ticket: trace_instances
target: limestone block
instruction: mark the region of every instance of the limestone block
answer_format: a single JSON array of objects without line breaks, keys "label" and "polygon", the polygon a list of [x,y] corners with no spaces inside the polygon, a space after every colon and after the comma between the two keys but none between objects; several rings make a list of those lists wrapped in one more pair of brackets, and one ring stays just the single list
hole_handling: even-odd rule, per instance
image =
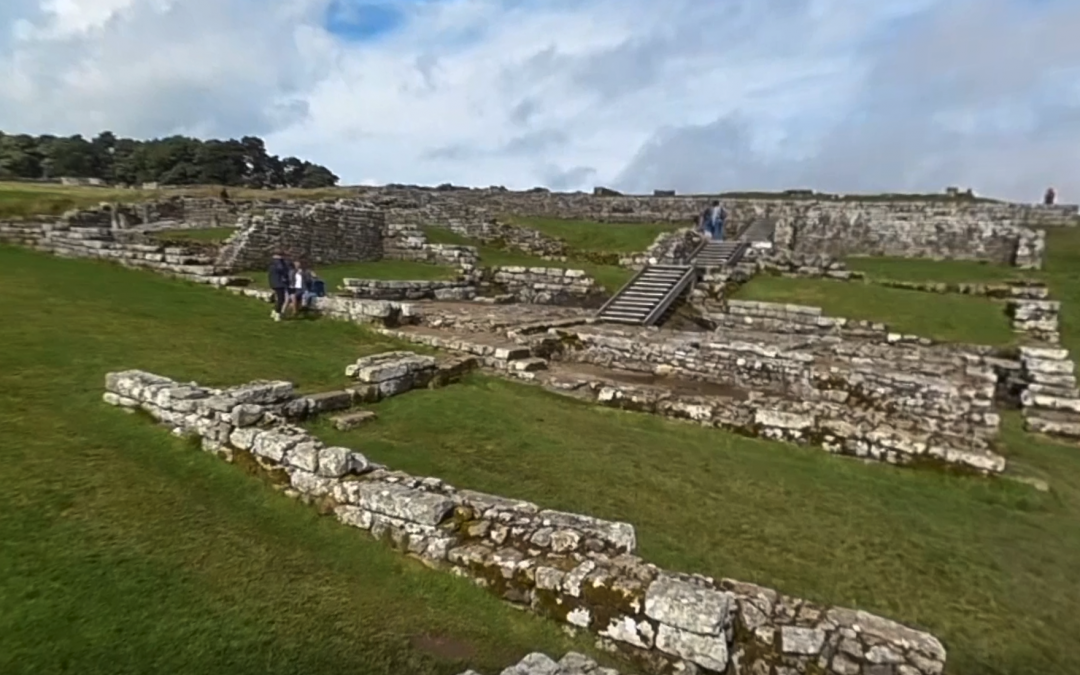
[{"label": "limestone block", "polygon": [[713,671],[722,672],[726,669],[728,661],[728,646],[725,638],[701,635],[682,630],[662,623],[658,629],[656,639],[656,648],[661,651],[681,658]]},{"label": "limestone block", "polygon": [[715,589],[706,588],[684,581],[661,575],[649,586],[645,600],[645,612],[646,616],[669,626],[703,635],[717,636],[722,634],[730,622],[732,595]]},{"label": "limestone block", "polygon": [[443,495],[407,488],[399,485],[370,482],[358,484],[357,492],[358,498],[357,505],[365,509],[388,516],[423,525],[432,526],[438,525],[453,511],[454,505],[452,500]]}]

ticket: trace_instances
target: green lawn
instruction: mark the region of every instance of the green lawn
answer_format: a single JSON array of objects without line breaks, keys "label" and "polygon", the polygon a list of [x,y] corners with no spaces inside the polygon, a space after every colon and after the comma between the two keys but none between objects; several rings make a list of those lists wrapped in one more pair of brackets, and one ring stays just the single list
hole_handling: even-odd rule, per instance
[{"label": "green lawn", "polygon": [[580,260],[570,259],[566,261],[548,260],[516,251],[500,249],[492,246],[484,245],[444,228],[436,227],[429,227],[424,230],[430,243],[475,246],[478,250],[481,266],[511,266],[583,269],[610,292],[615,292],[625,284],[634,274],[633,270],[611,265],[602,265]]},{"label": "green lawn", "polygon": [[666,567],[757,582],[828,603],[860,607],[931,629],[945,640],[950,652],[950,673],[962,675],[1050,673],[1064,675],[1080,672],[1080,646],[1071,638],[1080,633],[1080,567],[1080,451],[1042,442],[1019,433],[1011,417],[1006,451],[1028,473],[1049,477],[1057,494],[1044,495],[1022,485],[858,463],[821,452],[748,439],[647,416],[597,408],[520,385],[478,377],[466,384],[437,391],[416,392],[375,405],[379,418],[361,430],[342,433],[321,422],[314,427],[327,440],[363,448],[375,460],[421,475],[438,475],[454,484],[636,524],[642,555]]},{"label": "green lawn", "polygon": [[995,345],[1006,345],[1016,340],[1004,311],[1004,305],[985,298],[952,294],[942,294],[891,288],[858,281],[842,281],[823,279],[791,278],[759,275],[734,292],[735,299],[806,305],[822,307],[826,315],[886,323],[893,331],[946,341]]},{"label": "green lawn", "polygon": [[218,243],[226,241],[229,238],[238,230],[234,227],[219,227],[215,228],[179,229],[163,230],[152,233],[155,238],[173,241],[180,240],[187,240],[199,242]]},{"label": "green lawn", "polygon": [[72,187],[55,184],[44,184],[13,182],[0,182],[0,219],[13,218],[24,218],[34,216],[58,216],[71,209],[83,209],[96,206],[103,202],[131,202],[147,199],[147,193],[140,190],[125,190],[113,188],[93,187]]},{"label": "green lawn", "polygon": [[514,225],[539,231],[550,236],[562,239],[573,249],[579,251],[630,253],[643,251],[651,245],[659,234],[684,227],[690,223],[602,223],[582,220],[549,218],[508,216],[505,221]]},{"label": "green lawn", "polygon": [[[346,263],[314,268],[316,274],[325,281],[328,293],[337,290],[345,278],[418,281],[429,280],[450,280],[455,278],[458,272],[456,268],[410,261],[387,260],[372,262]],[[266,270],[241,272],[237,275],[252,278],[255,286],[266,287],[268,283]]]},{"label": "green lawn", "polygon": [[[557,654],[569,647],[554,625],[508,609],[467,582],[422,569],[357,533],[289,501],[262,484],[145,422],[100,403],[105,371],[132,367],[209,384],[231,384],[258,378],[288,378],[310,389],[341,385],[344,363],[394,345],[351,324],[329,321],[271,323],[261,303],[136,271],[0,247],[0,274],[16,307],[33,308],[0,328],[0,479],[0,673],[259,672],[460,672],[462,662],[440,658],[417,645],[417,636],[434,635],[471,653],[470,662],[491,673],[533,648]],[[317,426],[328,442],[344,442],[395,468],[442,477],[454,484],[636,524],[643,556],[667,567],[758,582],[822,602],[862,607],[931,630],[947,642],[953,675],[1070,675],[1080,671],[1080,568],[1080,451],[1020,434],[1011,417],[1004,450],[1025,473],[1049,479],[1055,492],[1044,494],[1018,484],[863,464],[822,453],[586,405],[519,384],[475,376],[463,385],[409,394],[377,405],[378,420],[348,435]]]},{"label": "green lawn", "polygon": [[877,279],[910,282],[975,283],[998,283],[1020,279],[1036,277],[1037,273],[1020,270],[1012,266],[970,261],[940,261],[921,259],[911,259],[884,257],[849,257],[844,261],[849,269],[862,272],[872,279]]},{"label": "green lawn", "polygon": [[396,346],[352,324],[332,321],[270,322],[265,305],[245,298],[101,263],[65,260],[0,246],[0,280],[18,316],[0,323],[0,580],[0,671],[6,675],[191,673],[278,674],[321,673],[459,673],[469,664],[491,674],[536,648],[556,655],[574,647],[554,624],[507,607],[467,581],[421,567],[353,529],[324,518],[137,416],[130,416],[101,402],[106,371],[138,367],[180,379],[227,385],[259,378],[288,378],[310,389],[344,384],[343,367],[361,355]]}]

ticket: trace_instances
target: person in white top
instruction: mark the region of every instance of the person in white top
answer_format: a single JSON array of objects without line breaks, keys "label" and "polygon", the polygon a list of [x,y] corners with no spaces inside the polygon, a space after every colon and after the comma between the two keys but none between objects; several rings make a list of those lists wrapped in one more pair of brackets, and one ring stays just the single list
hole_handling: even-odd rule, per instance
[{"label": "person in white top", "polygon": [[289,277],[290,308],[291,306],[293,317],[298,315],[302,304],[306,306],[306,301],[305,294],[309,289],[311,277],[311,273],[305,269],[303,265],[300,261],[295,261]]}]

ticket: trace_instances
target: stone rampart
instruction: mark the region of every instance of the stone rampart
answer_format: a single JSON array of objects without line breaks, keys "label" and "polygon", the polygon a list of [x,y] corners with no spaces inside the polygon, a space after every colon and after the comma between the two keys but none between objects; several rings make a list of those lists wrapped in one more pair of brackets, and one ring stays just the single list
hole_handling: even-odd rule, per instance
[{"label": "stone rampart", "polygon": [[605,196],[583,193],[562,193],[546,191],[519,192],[500,189],[464,189],[445,192],[421,188],[387,188],[361,188],[364,195],[376,192],[416,195],[430,201],[443,200],[483,207],[495,214],[534,217],[547,217],[605,222],[692,222],[713,199],[720,199],[730,211],[735,224],[744,225],[752,221],[751,216],[789,217],[803,210],[819,208],[835,213],[860,214],[878,214],[892,210],[919,215],[969,215],[993,221],[1008,221],[1031,228],[1078,225],[1078,206],[1011,203],[960,198],[930,197],[865,198],[814,193],[804,196],[765,196],[689,195],[667,196],[623,195]]},{"label": "stone rampart", "polygon": [[[662,570],[636,556],[636,532],[631,524],[546,509],[529,502],[456,488],[437,478],[416,477],[382,467],[346,447],[328,447],[301,428],[288,424],[282,411],[298,398],[288,382],[258,382],[228,389],[211,389],[138,371],[107,374],[105,402],[129,409],[139,408],[178,434],[199,437],[205,450],[258,467],[291,494],[334,514],[342,523],[368,531],[431,566],[468,577],[505,600],[592,634],[652,672],[691,671],[723,673],[734,667],[747,672],[817,672],[828,675],[874,672],[891,675],[941,675],[947,652],[934,636],[864,612],[815,604],[754,585]],[[393,369],[387,363],[351,369],[355,377],[362,371],[380,387],[397,393],[417,383],[427,363]]]}]

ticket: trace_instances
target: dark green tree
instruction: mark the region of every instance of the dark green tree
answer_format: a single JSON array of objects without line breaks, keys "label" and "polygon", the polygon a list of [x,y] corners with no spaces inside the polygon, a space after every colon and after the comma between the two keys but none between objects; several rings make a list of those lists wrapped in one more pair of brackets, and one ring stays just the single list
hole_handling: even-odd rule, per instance
[{"label": "dark green tree", "polygon": [[0,134],[0,178],[31,179],[68,177],[97,178],[116,184],[137,184],[148,182],[179,185],[218,184],[233,187],[293,187],[316,188],[336,185],[339,179],[326,167],[292,157],[282,159],[268,153],[263,140],[253,136],[224,140],[201,140],[180,135],[144,141],[118,137],[110,131],[103,131],[89,141],[79,135],[67,137]]}]

